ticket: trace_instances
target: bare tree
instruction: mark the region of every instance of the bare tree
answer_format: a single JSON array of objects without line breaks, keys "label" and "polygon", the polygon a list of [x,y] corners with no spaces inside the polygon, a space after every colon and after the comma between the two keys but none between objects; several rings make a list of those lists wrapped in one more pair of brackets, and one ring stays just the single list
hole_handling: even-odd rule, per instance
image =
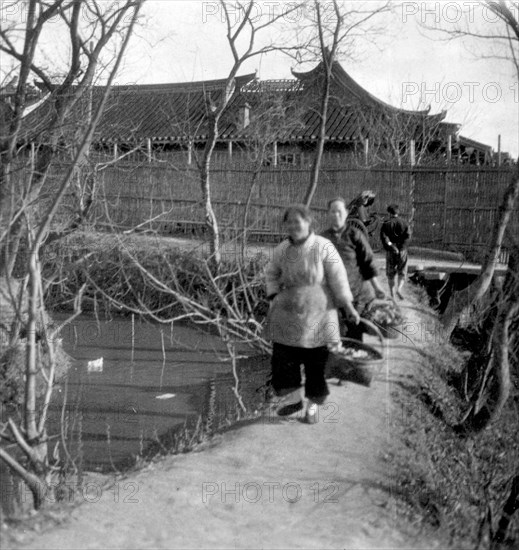
[{"label": "bare tree", "polygon": [[511,250],[508,270],[502,287],[495,288],[491,294],[488,306],[483,309],[480,336],[469,359],[465,368],[469,406],[461,421],[455,428],[461,433],[477,433],[495,421],[500,415],[509,396],[511,386],[510,361],[517,361],[512,343],[511,324],[519,318],[519,248],[516,243]]},{"label": "bare tree", "polygon": [[435,115],[429,115],[427,108],[417,112],[406,112],[397,108],[360,107],[353,112],[359,121],[359,138],[364,142],[368,140],[368,150],[364,152],[362,161],[366,166],[382,162],[394,163],[399,166],[412,161],[414,165],[421,165],[432,159],[436,160],[439,155],[446,155],[445,146],[448,140],[442,127],[443,113]]},{"label": "bare tree", "polygon": [[[515,332],[519,319],[519,244],[516,231],[509,230],[510,224],[516,222],[513,217],[516,213],[519,193],[519,166],[517,166],[503,197],[487,251],[484,258],[480,275],[465,291],[466,301],[451,301],[443,317],[447,337],[451,336],[454,329],[465,315],[481,304],[484,298],[491,304],[484,312],[478,348],[467,363],[466,374],[472,380],[472,384],[468,410],[456,428],[461,433],[475,434],[488,427],[499,418],[510,395],[511,383],[511,363],[517,365],[519,358],[518,340],[511,327],[515,326]],[[489,41],[495,49],[490,56],[512,64],[515,74],[519,77],[518,51],[519,47],[519,2],[498,1],[483,2],[484,7],[496,17],[496,21],[482,30],[474,28],[469,17],[465,27],[458,26],[454,29],[439,29],[448,35],[449,39],[470,36],[476,38],[479,45]],[[516,472],[511,475],[511,486],[497,529],[492,530],[492,548],[498,548],[505,539],[511,517],[518,509],[518,478]],[[507,236],[509,244],[509,258],[506,276],[502,287],[494,292],[492,283],[501,248]]]},{"label": "bare tree", "polygon": [[[28,0],[24,14],[25,25],[19,28],[16,20],[2,18],[0,52],[9,59],[17,78],[14,92],[2,100],[2,109],[7,123],[0,143],[0,191],[2,195],[0,233],[0,270],[5,308],[10,312],[10,325],[1,327],[9,342],[2,352],[2,361],[16,361],[17,352],[23,344],[25,386],[23,393],[23,417],[20,425],[11,417],[0,428],[0,437],[17,444],[24,457],[21,461],[1,448],[0,458],[27,483],[33,495],[35,508],[42,506],[49,491],[52,471],[48,458],[47,416],[55,377],[59,327],[52,327],[46,314],[43,298],[45,282],[42,277],[40,258],[45,245],[51,240],[74,229],[87,214],[91,204],[91,199],[78,205],[79,217],[67,220],[56,228],[56,221],[60,208],[88,151],[93,134],[100,118],[112,83],[139,15],[142,0],[127,0],[122,3],[91,2],[80,0]],[[108,69],[105,89],[99,102],[84,124],[77,125],[77,110],[101,68]],[[65,67],[47,68],[44,56],[44,38],[55,33],[67,39],[69,61]],[[37,136],[25,113],[32,78],[37,78],[45,94],[39,114],[43,130]],[[60,154],[65,136],[69,140],[71,161],[59,178],[51,178],[50,171]],[[80,312],[81,290],[76,298],[75,316]],[[33,146],[29,145],[33,138],[39,142]]]},{"label": "bare tree", "polygon": [[478,301],[487,293],[492,281],[506,233],[507,228],[512,218],[519,195],[519,170],[512,175],[510,183],[506,190],[499,208],[497,221],[494,226],[489,246],[484,257],[481,272],[477,278],[463,293],[467,300],[450,300],[442,319],[447,337],[451,336],[460,319],[467,315]]},{"label": "bare tree", "polygon": [[270,14],[258,17],[261,12],[254,0],[249,0],[245,2],[232,2],[232,13],[229,3],[223,0],[219,0],[227,30],[227,39],[232,55],[232,65],[226,80],[223,92],[217,96],[207,95],[207,137],[202,158],[200,164],[200,181],[205,213],[205,220],[209,231],[210,239],[211,263],[214,269],[218,269],[221,261],[220,242],[218,223],[213,208],[211,198],[211,160],[215,145],[219,135],[219,123],[223,113],[236,90],[236,77],[245,62],[254,57],[274,51],[279,51],[283,49],[280,45],[276,45],[271,42],[264,46],[258,46],[257,42],[267,29],[271,28],[275,23],[300,7],[300,3],[294,3],[288,8],[277,14]]},{"label": "bare tree", "polygon": [[456,18],[456,23],[446,26],[439,23],[434,26],[423,24],[423,28],[444,34],[447,40],[469,37],[475,38],[479,46],[476,53],[477,57],[505,61],[508,65],[510,61],[519,74],[519,58],[517,46],[519,39],[519,2],[515,0],[511,1],[499,0],[486,0],[481,3],[481,7],[487,11],[488,16],[484,17],[484,26],[479,28],[474,23],[473,11],[474,6],[462,6],[466,13],[466,17]]},{"label": "bare tree", "polygon": [[[510,184],[506,191],[499,209],[499,215],[492,236],[489,247],[483,261],[481,274],[470,286],[467,290],[468,302],[462,305],[458,302],[452,301],[443,317],[443,322],[449,337],[462,316],[467,313],[474,304],[484,296],[488,289],[492,280],[508,225],[516,206],[519,193],[519,165],[516,172],[512,177]],[[487,9],[495,15],[501,24],[493,26],[490,32],[471,30],[470,25],[466,28],[446,29],[441,29],[452,37],[471,36],[485,40],[492,40],[493,44],[500,45],[500,52],[497,56],[512,62],[512,63],[519,78],[519,66],[517,54],[519,46],[519,2],[506,3],[501,0],[497,2],[485,2]]]},{"label": "bare tree", "polygon": [[278,89],[263,90],[262,83],[255,83],[253,90],[244,94],[245,99],[251,103],[252,114],[250,120],[250,124],[243,130],[245,147],[252,166],[249,189],[243,211],[241,226],[241,259],[245,259],[249,224],[250,208],[260,173],[264,170],[266,164],[277,165],[277,143],[304,126],[302,119],[304,107],[292,99],[294,82],[287,85],[281,82]]},{"label": "bare tree", "polygon": [[310,30],[310,35],[305,45],[309,57],[322,63],[321,89],[319,91],[319,128],[317,142],[311,169],[310,180],[303,201],[309,207],[318,185],[322,156],[327,138],[326,131],[329,107],[333,83],[333,66],[340,56],[351,55],[356,41],[377,33],[374,27],[369,28],[368,22],[378,15],[389,10],[389,3],[382,4],[374,8],[368,4],[364,5],[352,2],[347,3],[336,0],[322,5],[318,0],[314,0],[310,11],[310,24],[306,30],[305,36]]},{"label": "bare tree", "polygon": [[311,179],[304,198],[304,203],[309,207],[317,188],[322,157],[326,135],[326,127],[330,94],[331,80],[333,64],[335,60],[340,39],[340,35],[343,25],[344,19],[340,12],[337,0],[333,0],[333,7],[336,19],[332,33],[331,46],[327,47],[325,36],[326,29],[324,28],[321,11],[321,6],[317,0],[314,3],[316,17],[316,21],[319,44],[324,71],[323,87],[321,93],[320,111],[319,109],[320,120],[318,140],[311,168]]}]

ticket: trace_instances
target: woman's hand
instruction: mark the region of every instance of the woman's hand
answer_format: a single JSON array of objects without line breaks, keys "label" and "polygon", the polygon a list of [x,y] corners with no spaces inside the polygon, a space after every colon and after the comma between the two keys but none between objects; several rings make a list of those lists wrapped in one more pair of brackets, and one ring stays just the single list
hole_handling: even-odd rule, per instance
[{"label": "woman's hand", "polygon": [[344,308],[348,321],[356,325],[358,325],[360,321],[360,315],[351,303],[347,303]]},{"label": "woman's hand", "polygon": [[370,281],[372,287],[375,293],[376,298],[379,299],[385,299],[386,295],[379,282],[377,278],[378,277],[373,277]]},{"label": "woman's hand", "polygon": [[382,289],[379,289],[375,290],[375,295],[377,299],[384,299],[386,298],[386,294]]}]

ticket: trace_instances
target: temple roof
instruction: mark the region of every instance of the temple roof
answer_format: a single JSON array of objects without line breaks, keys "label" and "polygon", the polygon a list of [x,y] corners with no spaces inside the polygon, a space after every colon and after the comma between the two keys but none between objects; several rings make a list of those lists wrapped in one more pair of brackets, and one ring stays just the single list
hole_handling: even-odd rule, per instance
[{"label": "temple roof", "polygon": [[[429,114],[430,108],[423,110],[413,111],[401,109],[384,102],[373,95],[360,85],[347,73],[339,62],[335,61],[332,65],[331,77],[332,83],[339,90],[342,97],[353,104],[360,104],[370,107],[383,109],[393,113],[399,113],[413,115],[425,116]],[[320,63],[312,70],[305,72],[300,72],[292,70],[292,74],[300,81],[308,86],[312,83],[321,79],[324,74],[324,64]]]},{"label": "temple roof", "polygon": [[[113,86],[95,136],[94,141],[137,143],[147,140],[162,142],[204,141],[207,137],[207,111],[212,101],[216,103],[224,90],[226,79],[180,83]],[[409,111],[394,107],[378,99],[353,80],[337,61],[332,67],[332,84],[326,128],[326,136],[329,141],[356,142],[366,139],[382,142],[394,136],[396,127],[406,138],[419,140],[428,132],[434,131],[439,134],[454,133],[458,126],[443,123],[445,112],[430,116],[429,111]],[[280,100],[293,115],[299,117],[301,123],[289,125],[277,134],[277,141],[315,141],[319,135],[320,115],[320,96],[323,68],[321,64],[307,72],[293,72],[295,79],[259,81],[253,73],[237,77],[233,95],[219,122],[219,139],[242,141],[250,139],[252,130],[239,122],[240,110],[249,109],[251,121],[260,104]],[[45,130],[53,103],[48,101],[26,116],[25,127],[34,141]],[[93,87],[91,94],[86,94],[76,108],[76,116],[70,126],[86,121],[101,97],[103,87]]]},{"label": "temple roof", "polygon": [[[107,107],[97,131],[103,141],[140,141],[148,138],[157,141],[197,140],[207,138],[207,119],[208,99],[217,102],[224,91],[226,79],[216,80],[185,83],[151,85],[117,86],[112,89]],[[232,110],[237,97],[237,91],[255,77],[254,73],[236,77],[235,90],[226,111]],[[221,123],[219,136],[223,137],[230,134],[234,128],[228,128],[229,124]]]},{"label": "temple roof", "polygon": [[460,134],[458,141],[459,145],[465,148],[470,148],[484,152],[490,154],[494,151],[492,147],[476,140],[462,136]]},{"label": "temple roof", "polygon": [[[112,86],[102,117],[96,129],[95,140],[103,142],[140,142],[147,139],[158,141],[171,141],[204,139],[207,133],[206,122],[209,97],[215,103],[224,91],[226,79],[181,83],[135,85],[120,85]],[[94,111],[106,88],[99,86],[93,86],[91,94],[85,94],[75,109],[75,122],[71,121],[71,125],[82,121]],[[45,131],[48,119],[52,114],[50,101],[39,109],[29,114],[25,125],[31,132],[33,139]],[[237,90],[254,78],[255,73],[237,77],[234,85]],[[237,95],[236,91],[227,108],[231,109]],[[226,127],[219,128],[225,133]]]},{"label": "temple roof", "polygon": [[[408,139],[422,140],[426,134],[435,134],[436,139],[443,139],[450,133],[455,134],[460,127],[455,124],[447,124],[442,122],[447,112],[430,115],[429,110],[413,111],[396,108],[380,100],[371,94],[351,78],[339,63],[335,62],[332,67],[329,105],[326,126],[326,137],[328,141],[343,141],[357,142],[368,138],[375,142],[382,142],[395,138],[397,134]],[[324,75],[324,66],[322,62],[309,72],[292,71],[296,80],[274,81],[251,81],[242,90],[249,104],[254,105],[253,95],[276,92],[285,96],[287,103],[293,101],[304,106],[302,117],[302,128],[285,136],[285,140],[315,141],[319,135],[321,119],[320,113],[322,82]]]}]

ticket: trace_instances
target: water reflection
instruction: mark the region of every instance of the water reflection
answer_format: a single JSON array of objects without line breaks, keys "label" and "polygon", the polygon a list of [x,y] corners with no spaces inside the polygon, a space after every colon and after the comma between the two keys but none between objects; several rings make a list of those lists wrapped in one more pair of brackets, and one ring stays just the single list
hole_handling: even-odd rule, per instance
[{"label": "water reflection", "polygon": [[[186,424],[194,424],[207,408],[211,398],[211,391],[216,391],[215,412],[220,418],[237,405],[231,389],[234,382],[224,345],[217,337],[208,335],[188,326],[174,325],[169,331],[162,326],[125,318],[98,322],[94,318],[85,316],[76,320],[62,331],[65,350],[74,358],[73,366],[67,377],[58,385],[51,413],[49,433],[56,433],[62,428],[68,434],[70,454],[86,469],[108,470],[121,468],[158,441],[162,435]],[[265,382],[268,371],[268,362],[262,357],[239,363],[242,392],[251,407],[262,399],[261,391],[257,391]],[[88,372],[87,363],[103,357],[102,371]],[[165,399],[160,398],[165,394],[175,394]]]}]

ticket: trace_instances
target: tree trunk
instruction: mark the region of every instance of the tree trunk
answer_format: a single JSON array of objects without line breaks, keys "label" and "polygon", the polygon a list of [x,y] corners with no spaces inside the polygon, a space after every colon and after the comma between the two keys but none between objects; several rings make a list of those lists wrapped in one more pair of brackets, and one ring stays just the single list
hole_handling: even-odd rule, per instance
[{"label": "tree trunk", "polygon": [[320,123],[318,140],[314,158],[312,165],[310,182],[303,201],[306,206],[309,208],[318,185],[319,175],[326,136],[326,132],[327,114],[329,102],[331,71],[331,64],[333,63],[333,59],[329,59],[330,67],[326,66],[326,71],[322,95],[321,102]]},{"label": "tree trunk", "polygon": [[492,338],[492,350],[477,401],[474,404],[473,408],[463,421],[453,428],[459,433],[476,433],[482,431],[499,417],[505,405],[510,393],[511,384],[510,371],[510,326],[519,314],[519,281],[517,277],[519,262],[519,247],[514,247],[511,252],[507,274],[502,291],[498,297],[499,310]]},{"label": "tree trunk", "polygon": [[505,192],[502,203],[499,208],[498,220],[494,228],[490,246],[483,261],[481,275],[466,289],[469,299],[468,304],[464,305],[464,302],[457,302],[451,298],[445,312],[442,317],[442,321],[445,331],[446,337],[450,338],[455,327],[462,316],[470,311],[470,308],[487,292],[494,274],[495,267],[497,263],[506,230],[519,194],[519,166],[518,171],[513,177],[510,184]]},{"label": "tree trunk", "polygon": [[245,262],[246,257],[247,239],[248,216],[253,194],[257,180],[261,167],[258,167],[254,172],[252,177],[248,195],[244,208],[243,216],[242,221],[242,232],[241,257],[242,262]]},{"label": "tree trunk", "polygon": [[0,447],[0,457],[9,467],[14,472],[27,484],[33,496],[33,505],[36,510],[41,508],[45,501],[46,491],[46,487],[37,476],[29,472]]},{"label": "tree trunk", "polygon": [[218,132],[218,122],[219,116],[213,113],[209,115],[208,127],[209,125],[209,134],[205,146],[203,159],[200,171],[202,196],[204,205],[205,215],[205,222],[209,231],[210,245],[210,258],[209,262],[215,273],[219,269],[221,262],[221,257],[219,231],[217,220],[212,206],[210,174],[212,154],[215,146]]}]

